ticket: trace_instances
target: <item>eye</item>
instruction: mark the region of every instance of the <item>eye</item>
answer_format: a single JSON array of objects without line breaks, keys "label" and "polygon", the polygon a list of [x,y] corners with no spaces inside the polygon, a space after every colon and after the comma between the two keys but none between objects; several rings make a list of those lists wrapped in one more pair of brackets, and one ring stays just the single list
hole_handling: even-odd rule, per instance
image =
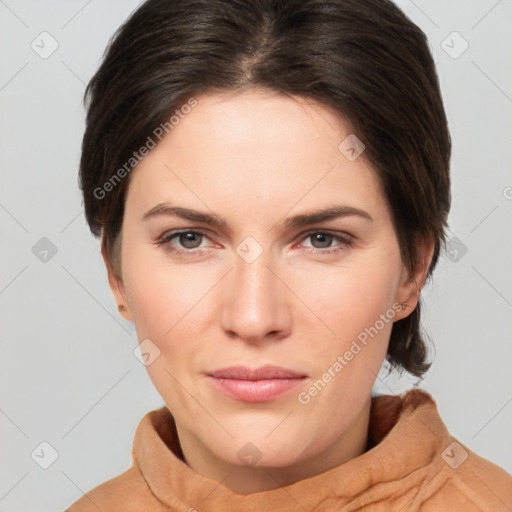
[{"label": "eye", "polygon": [[[158,246],[162,246],[170,253],[189,256],[200,252],[206,247],[201,247],[202,238],[208,238],[206,234],[200,231],[192,230],[184,230],[182,231],[165,233],[161,238],[154,243]],[[343,236],[326,231],[317,230],[308,233],[302,240],[306,240],[311,239],[313,247],[305,247],[307,252],[324,255],[338,253],[349,248],[353,242],[349,235],[343,235]],[[332,245],[334,241],[338,241],[337,245]]]},{"label": "eye", "polygon": [[[314,231],[308,233],[304,239],[304,240],[311,239],[314,248],[307,250],[310,252],[321,254],[333,254],[345,250],[351,246],[353,242],[351,238],[347,235],[342,236],[326,231]],[[338,240],[339,244],[333,247],[332,244],[334,240]]]},{"label": "eye", "polygon": [[[170,232],[163,235],[159,240],[154,243],[158,246],[164,246],[166,251],[180,255],[185,254],[189,255],[198,252],[197,249],[201,249],[200,245],[202,240],[206,235],[200,231],[184,230],[186,231],[174,232]],[[176,238],[183,249],[176,247],[174,241]]]}]

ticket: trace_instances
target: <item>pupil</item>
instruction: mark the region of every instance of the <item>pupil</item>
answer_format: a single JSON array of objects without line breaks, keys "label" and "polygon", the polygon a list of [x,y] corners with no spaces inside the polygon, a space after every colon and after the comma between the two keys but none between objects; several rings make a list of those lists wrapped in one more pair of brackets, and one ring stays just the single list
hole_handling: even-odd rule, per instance
[{"label": "pupil", "polygon": [[318,242],[325,244],[326,242],[326,237],[327,239],[327,244],[324,246],[321,247],[325,247],[329,245],[329,238],[332,238],[332,235],[327,234],[323,233],[319,233],[314,236],[314,240]]},{"label": "pupil", "polygon": [[[186,233],[182,234],[182,241],[181,239],[183,246],[184,246],[188,248],[195,248],[194,243],[194,239],[197,235],[197,234],[189,232],[190,233]],[[187,244],[192,244],[192,246],[191,246]],[[184,236],[184,241],[183,239]]]}]

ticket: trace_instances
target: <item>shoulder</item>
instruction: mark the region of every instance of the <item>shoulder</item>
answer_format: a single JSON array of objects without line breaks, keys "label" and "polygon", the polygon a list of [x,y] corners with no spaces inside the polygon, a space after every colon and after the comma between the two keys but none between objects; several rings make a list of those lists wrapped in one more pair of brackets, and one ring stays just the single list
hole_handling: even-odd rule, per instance
[{"label": "shoulder", "polygon": [[123,473],[99,485],[86,493],[69,507],[65,512],[98,512],[99,509],[103,512],[139,512],[142,510],[153,510],[157,512],[159,509],[148,486],[137,467],[133,466]]},{"label": "shoulder", "polygon": [[[404,435],[409,435],[415,444],[411,449],[418,447],[427,435],[431,440],[427,443],[432,450],[428,452],[430,461],[426,464],[414,503],[423,512],[462,510],[466,512],[479,512],[512,511],[512,476],[502,468],[474,452],[450,434],[440,415],[435,402],[431,395],[423,390],[414,389],[398,397],[384,397],[378,406],[385,409],[385,413],[393,416],[402,415],[416,420],[413,424],[422,428],[404,431]],[[376,407],[376,413],[384,413]]]},{"label": "shoulder", "polygon": [[490,461],[478,455],[459,442],[454,438],[441,454],[443,461],[439,470],[428,484],[435,488],[421,510],[427,511],[456,510],[463,504],[465,512],[485,512],[508,511],[512,509],[512,476],[503,469]]}]

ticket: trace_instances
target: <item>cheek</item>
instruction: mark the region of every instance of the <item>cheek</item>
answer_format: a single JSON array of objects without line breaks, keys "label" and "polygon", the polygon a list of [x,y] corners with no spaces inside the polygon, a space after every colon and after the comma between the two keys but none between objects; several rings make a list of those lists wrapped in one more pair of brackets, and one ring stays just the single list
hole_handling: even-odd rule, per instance
[{"label": "cheek", "polygon": [[139,341],[149,339],[160,349],[160,354],[146,369],[154,385],[169,406],[174,410],[186,411],[190,417],[199,417],[199,412],[183,389],[193,389],[194,384],[192,380],[195,373],[195,355],[201,347],[201,333],[202,299],[213,285],[205,273],[195,270],[192,265],[181,268],[163,263],[155,264],[148,264],[150,260],[148,253],[134,251],[125,258],[126,266],[123,272],[124,283]]},{"label": "cheek", "polygon": [[127,296],[139,338],[144,337],[154,338],[154,342],[158,344],[172,337],[174,331],[189,323],[193,317],[193,311],[209,288],[205,273],[195,270],[192,265],[177,266],[166,262],[166,257],[164,249],[151,247],[133,248],[127,243],[123,263],[123,280]]},{"label": "cheek", "polygon": [[[307,405],[308,416],[323,425],[325,437],[336,437],[341,425],[346,425],[368,397],[385,358],[393,322],[394,311],[392,305],[393,282],[378,273],[368,272],[365,276],[355,272],[348,272],[335,279],[325,280],[324,285],[328,292],[323,294],[318,291],[310,295],[311,302],[320,313],[321,320],[333,333],[322,327],[322,332],[326,333],[317,344],[303,346],[311,363],[312,377],[309,387],[305,388],[299,397],[299,403]],[[313,326],[309,336],[318,340],[319,327]],[[328,426],[324,426],[324,419],[326,415],[330,418]],[[308,331],[307,324],[302,331]],[[340,405],[333,408],[333,404]]]},{"label": "cheek", "polygon": [[392,308],[396,292],[398,275],[394,264],[381,261],[341,268],[330,268],[326,271],[319,271],[310,274],[311,278],[306,281],[297,279],[295,290],[300,290],[297,295],[304,298],[304,302],[311,305],[311,309],[324,325],[323,329],[327,335],[332,334],[343,339],[357,335],[359,331],[374,324],[381,314]]},{"label": "cheek", "polygon": [[355,406],[371,388],[385,357],[396,311],[393,307],[400,273],[400,258],[398,245],[390,245],[384,250],[369,252],[364,259],[348,258],[343,265],[336,268],[326,267],[317,269],[306,282],[297,280],[301,296],[306,298],[317,317],[307,314],[301,325],[302,330],[309,333],[309,338],[318,339],[318,333],[323,333],[320,342],[308,347],[311,359],[317,362],[314,366],[315,376],[321,379],[318,389],[323,389],[324,383],[333,382],[317,405],[331,403],[326,397],[335,395],[334,400],[354,401]]}]

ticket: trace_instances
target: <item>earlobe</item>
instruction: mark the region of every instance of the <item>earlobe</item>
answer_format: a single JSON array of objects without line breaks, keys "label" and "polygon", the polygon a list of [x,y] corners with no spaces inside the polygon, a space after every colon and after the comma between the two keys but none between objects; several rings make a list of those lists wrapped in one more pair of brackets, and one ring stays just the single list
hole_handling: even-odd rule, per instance
[{"label": "earlobe", "polygon": [[397,300],[401,305],[406,304],[406,307],[402,307],[400,311],[397,315],[396,321],[406,317],[414,311],[418,303],[421,291],[424,285],[433,255],[435,245],[432,239],[422,241],[417,264],[413,272],[408,271],[405,267],[403,269],[402,280],[397,293]]},{"label": "earlobe", "polygon": [[116,302],[118,311],[125,320],[130,321],[133,319],[129,308],[123,283],[121,277],[117,275],[107,255],[106,255],[102,243],[102,248],[101,252],[107,271],[107,275],[110,288]]}]

